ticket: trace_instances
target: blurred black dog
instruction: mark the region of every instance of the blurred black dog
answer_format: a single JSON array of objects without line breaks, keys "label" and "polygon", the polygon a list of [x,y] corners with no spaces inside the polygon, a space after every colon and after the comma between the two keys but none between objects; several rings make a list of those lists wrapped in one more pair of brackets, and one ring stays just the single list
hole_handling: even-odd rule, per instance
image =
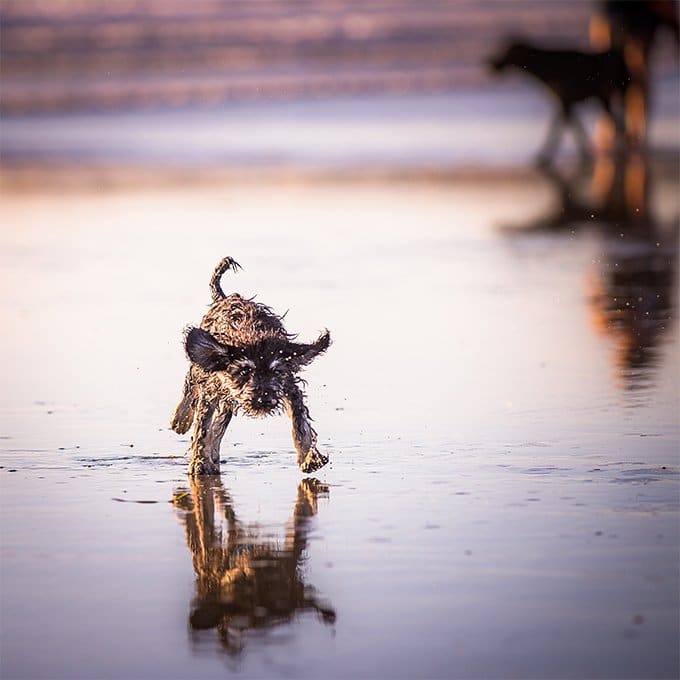
[{"label": "blurred black dog", "polygon": [[528,74],[542,83],[555,98],[556,111],[538,160],[549,162],[557,150],[564,127],[570,125],[574,132],[583,159],[591,157],[591,150],[587,134],[574,112],[574,106],[586,100],[593,99],[600,103],[603,108],[613,121],[619,134],[624,132],[623,100],[631,79],[621,51],[613,50],[598,53],[573,50],[544,49],[521,42],[512,42],[497,55],[487,61],[496,72],[512,67]]},{"label": "blurred black dog", "polygon": [[185,346],[191,365],[185,380],[183,395],[171,422],[172,429],[183,435],[194,423],[189,466],[189,475],[220,474],[219,450],[221,441],[233,414],[239,411],[251,417],[264,417],[284,410],[291,418],[293,439],[298,454],[297,461],[302,471],[308,474],[328,463],[328,458],[316,449],[317,435],[311,425],[298,372],[330,346],[330,336],[327,330],[312,344],[297,343],[285,329],[281,318],[266,306],[235,294],[225,296],[220,285],[221,275],[229,269],[235,271],[241,266],[228,256],[217,265],[211,280],[213,304],[203,319],[200,328],[191,328],[186,335]]}]

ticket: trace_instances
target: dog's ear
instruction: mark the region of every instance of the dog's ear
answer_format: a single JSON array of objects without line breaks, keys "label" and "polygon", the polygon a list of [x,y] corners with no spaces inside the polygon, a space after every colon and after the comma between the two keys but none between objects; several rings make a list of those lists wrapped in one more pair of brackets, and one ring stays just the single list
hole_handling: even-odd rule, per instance
[{"label": "dog's ear", "polygon": [[226,369],[232,359],[232,355],[230,347],[219,342],[208,332],[202,329],[193,327],[186,333],[185,346],[187,354],[190,360],[209,372],[217,371]]},{"label": "dog's ear", "polygon": [[326,329],[314,343],[309,344],[290,342],[287,346],[285,353],[286,359],[297,369],[309,364],[320,354],[326,351],[331,343],[330,334]]}]

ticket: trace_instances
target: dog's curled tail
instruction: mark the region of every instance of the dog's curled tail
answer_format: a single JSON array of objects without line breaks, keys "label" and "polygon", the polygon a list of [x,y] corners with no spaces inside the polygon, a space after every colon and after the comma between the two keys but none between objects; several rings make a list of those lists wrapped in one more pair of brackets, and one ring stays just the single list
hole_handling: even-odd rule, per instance
[{"label": "dog's curled tail", "polygon": [[214,270],[210,283],[210,288],[213,301],[218,302],[226,297],[220,285],[220,279],[225,272],[230,269],[235,272],[243,268],[232,258],[228,256],[223,258]]}]

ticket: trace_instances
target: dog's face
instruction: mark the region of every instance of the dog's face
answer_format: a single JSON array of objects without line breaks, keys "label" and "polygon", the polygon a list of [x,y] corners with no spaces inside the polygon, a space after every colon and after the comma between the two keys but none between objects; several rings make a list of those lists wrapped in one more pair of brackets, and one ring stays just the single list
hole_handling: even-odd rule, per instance
[{"label": "dog's face", "polygon": [[187,333],[185,345],[189,359],[206,371],[219,374],[228,393],[235,400],[237,409],[248,415],[258,417],[274,414],[282,408],[285,394],[290,385],[294,383],[294,375],[330,346],[330,336],[327,331],[320,336],[315,343],[309,344],[296,343],[281,337],[265,337],[251,344],[240,346],[231,346],[219,342],[208,332],[199,328],[193,328]]}]

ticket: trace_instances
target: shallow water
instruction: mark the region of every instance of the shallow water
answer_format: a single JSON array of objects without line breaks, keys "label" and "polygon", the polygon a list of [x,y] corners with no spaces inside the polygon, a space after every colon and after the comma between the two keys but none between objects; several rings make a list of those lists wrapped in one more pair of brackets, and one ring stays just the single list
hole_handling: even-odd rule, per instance
[{"label": "shallow water", "polygon": [[[492,182],[233,185],[88,194],[16,194],[3,197],[1,310],[7,326],[0,343],[5,364],[1,409],[2,561],[2,675],[7,678],[364,677],[677,677],[679,472],[677,280],[676,178],[656,177],[644,225],[631,218],[619,231],[561,201],[554,182],[510,177]],[[207,281],[215,262],[226,253],[237,258],[245,270],[223,283],[285,312],[287,327],[306,340],[328,326],[335,344],[307,372],[310,409],[331,464],[317,473],[317,481],[300,482],[285,419],[233,422],[224,441],[222,479],[191,484],[185,475],[187,440],[167,430],[186,366],[181,345],[182,327],[198,322],[209,301]]]}]

